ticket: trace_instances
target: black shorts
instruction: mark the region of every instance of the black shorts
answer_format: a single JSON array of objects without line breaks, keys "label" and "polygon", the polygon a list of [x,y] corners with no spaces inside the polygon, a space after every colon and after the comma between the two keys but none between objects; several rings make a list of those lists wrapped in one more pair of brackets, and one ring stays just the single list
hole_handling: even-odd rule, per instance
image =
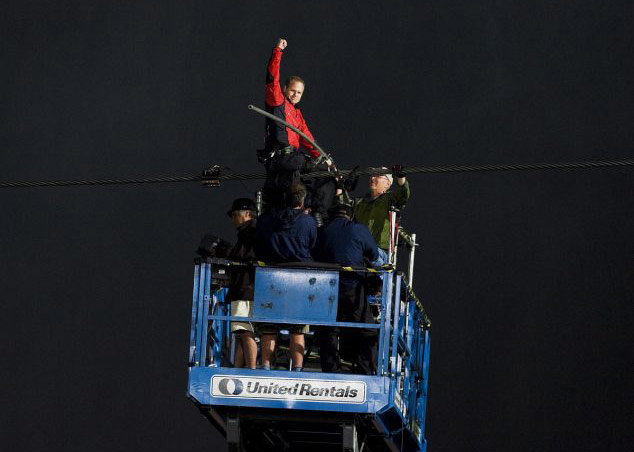
[{"label": "black shorts", "polygon": [[256,326],[257,331],[261,335],[277,335],[280,330],[288,330],[292,334],[303,334],[308,332],[308,325],[286,324],[261,323]]}]

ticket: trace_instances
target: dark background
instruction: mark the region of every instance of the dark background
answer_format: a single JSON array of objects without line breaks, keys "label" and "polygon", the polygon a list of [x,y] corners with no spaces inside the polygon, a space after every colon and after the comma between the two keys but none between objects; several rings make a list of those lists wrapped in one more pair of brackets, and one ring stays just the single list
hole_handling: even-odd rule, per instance
[{"label": "dark background", "polygon": [[[412,166],[550,162],[630,158],[634,155],[632,68],[634,11],[631,1],[551,1],[328,2],[86,1],[4,1],[0,15],[0,180],[82,179],[195,174],[214,163],[243,172],[261,172],[253,151],[263,143],[263,120],[245,108],[249,103],[262,104],[265,64],[277,37],[288,38],[282,75],[300,74],[308,82],[301,105],[313,133],[343,168],[401,164]],[[431,451],[630,451],[634,446],[633,352],[632,168],[411,176],[413,195],[403,222],[420,240],[415,288],[432,317],[432,355],[427,430]],[[100,187],[0,189],[1,449],[5,451],[182,451],[225,450],[223,441],[185,396],[193,253],[202,234],[209,230],[233,240],[235,233],[225,214],[232,198],[255,192],[260,180],[206,189],[195,183]]]}]

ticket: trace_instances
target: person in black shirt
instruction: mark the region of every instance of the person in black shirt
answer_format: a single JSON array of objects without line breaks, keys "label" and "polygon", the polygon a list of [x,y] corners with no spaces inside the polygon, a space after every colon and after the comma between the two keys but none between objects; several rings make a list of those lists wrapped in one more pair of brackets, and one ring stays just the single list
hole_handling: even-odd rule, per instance
[{"label": "person in black shirt", "polygon": [[[231,248],[225,257],[229,260],[240,262],[249,262],[255,260],[256,220],[256,207],[254,202],[247,198],[239,198],[234,201],[231,208],[227,213],[238,230],[238,238],[236,244]],[[231,269],[230,284],[226,300],[231,302],[231,316],[250,317],[252,314],[254,294],[254,269],[250,267],[233,266]],[[256,369],[257,349],[253,325],[249,322],[236,322],[231,322],[231,331],[236,334],[237,347],[234,363],[235,367],[246,367]]]},{"label": "person in black shirt", "polygon": [[[320,230],[314,252],[315,260],[323,262],[335,263],[346,266],[365,266],[367,261],[373,264],[379,257],[377,246],[367,226],[350,220],[352,213],[352,207],[348,205],[339,205],[332,213],[335,217]],[[371,375],[376,373],[377,347],[377,330],[344,329],[341,333],[339,328],[319,328],[317,334],[322,372],[340,372],[340,354],[352,362],[356,373]],[[372,323],[374,319],[365,296],[364,286],[365,280],[364,275],[353,272],[340,273],[339,302],[336,321]],[[342,342],[338,348],[340,334]]]}]

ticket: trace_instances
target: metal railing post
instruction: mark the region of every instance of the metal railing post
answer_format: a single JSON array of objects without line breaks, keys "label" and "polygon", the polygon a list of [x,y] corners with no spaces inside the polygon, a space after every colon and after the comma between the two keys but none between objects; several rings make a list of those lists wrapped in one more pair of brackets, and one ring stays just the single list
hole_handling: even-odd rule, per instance
[{"label": "metal railing post", "polygon": [[397,215],[397,211],[393,209],[390,209],[389,214],[390,236],[390,240],[388,252],[389,262],[394,266],[396,266],[397,255],[398,237]]},{"label": "metal railing post", "polygon": [[200,280],[201,263],[198,259],[196,262],[195,260],[194,282],[192,308],[192,316],[190,336],[189,355],[189,365],[192,366],[196,365],[197,347],[197,325],[199,300]]},{"label": "metal railing post", "polygon": [[408,270],[408,282],[411,289],[413,289],[414,267],[415,252],[417,244],[416,241],[416,233],[412,233],[411,236],[412,241],[410,249],[409,257]]},{"label": "metal railing post", "polygon": [[394,273],[390,272],[385,272],[383,278],[381,314],[381,325],[379,342],[379,366],[377,370],[377,375],[387,375],[389,355],[389,349],[391,329],[392,299],[393,301],[393,286],[392,282]]},{"label": "metal railing post", "polygon": [[204,261],[201,265],[197,301],[197,308],[198,312],[197,317],[197,324],[196,328],[197,332],[196,341],[196,366],[205,366],[205,356],[207,340],[206,315],[204,306],[207,301],[205,296],[206,290],[206,283],[208,279],[210,265]]}]

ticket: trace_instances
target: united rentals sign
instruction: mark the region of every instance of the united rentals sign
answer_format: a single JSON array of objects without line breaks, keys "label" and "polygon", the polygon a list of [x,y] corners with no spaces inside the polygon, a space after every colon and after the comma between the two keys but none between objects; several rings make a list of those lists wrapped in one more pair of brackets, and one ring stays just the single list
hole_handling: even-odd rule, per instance
[{"label": "united rentals sign", "polygon": [[310,401],[340,403],[364,403],[366,399],[366,384],[360,381],[302,379],[296,378],[247,377],[232,375],[214,375],[211,380],[211,395],[217,397],[276,400]]}]

